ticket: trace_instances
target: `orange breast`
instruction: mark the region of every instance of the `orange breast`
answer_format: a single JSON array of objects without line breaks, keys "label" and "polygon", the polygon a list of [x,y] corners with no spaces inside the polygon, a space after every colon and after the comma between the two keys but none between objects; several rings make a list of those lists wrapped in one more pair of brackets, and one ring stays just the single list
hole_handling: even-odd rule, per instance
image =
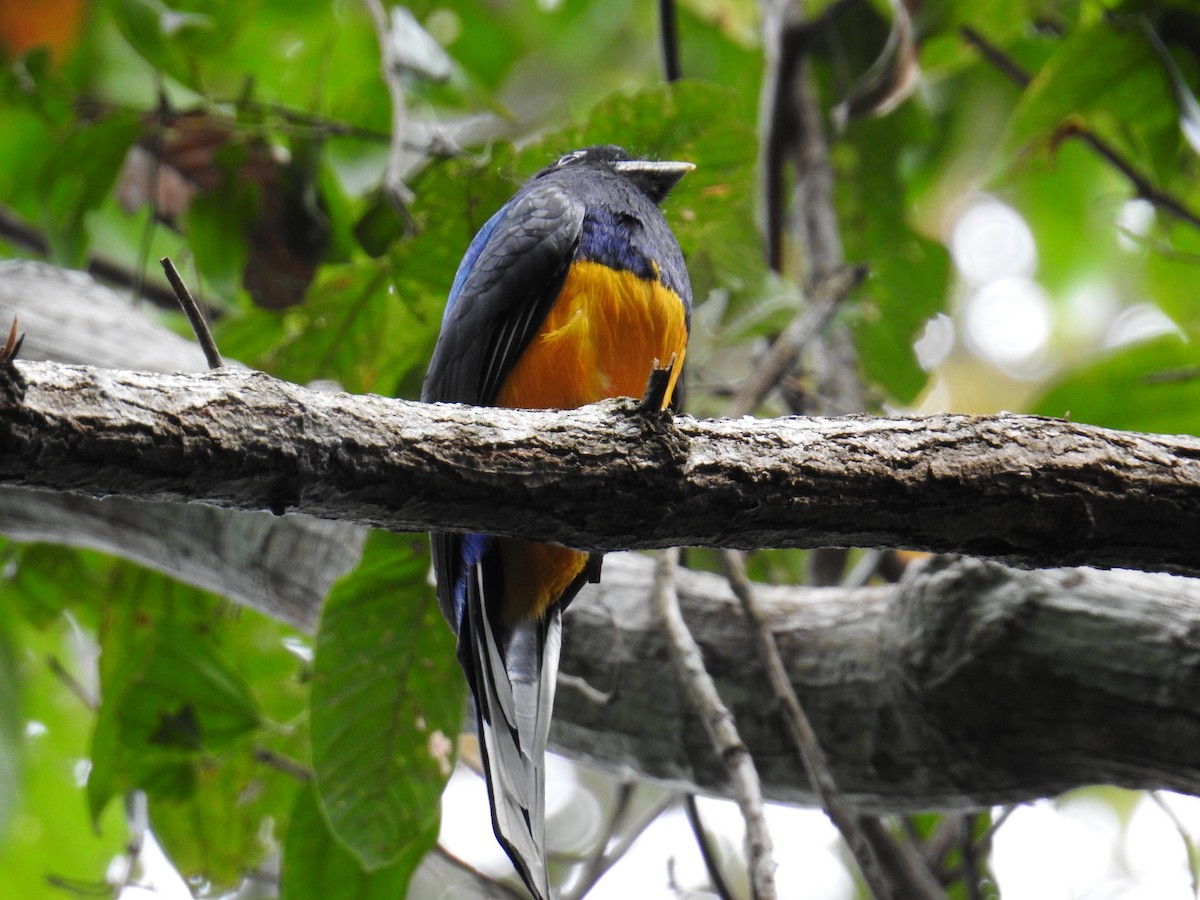
[{"label": "orange breast", "polygon": [[[684,303],[675,293],[657,281],[650,281],[591,262],[573,263],[557,302],[500,389],[496,405],[517,408],[572,408],[614,396],[642,396],[654,362],[666,363],[674,355],[676,362],[666,394],[669,402],[682,367],[688,339]],[[504,538],[500,542],[505,574],[504,618],[509,621],[539,617],[580,574],[588,558],[585,553],[558,546]]]}]

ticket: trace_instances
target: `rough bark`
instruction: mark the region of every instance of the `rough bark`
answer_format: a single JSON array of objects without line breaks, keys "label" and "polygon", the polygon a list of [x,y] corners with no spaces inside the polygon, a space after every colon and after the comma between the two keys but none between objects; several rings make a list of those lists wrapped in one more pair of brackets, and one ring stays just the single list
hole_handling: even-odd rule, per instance
[{"label": "rough bark", "polygon": [[115,497],[99,500],[82,496],[0,487],[0,533],[23,543],[39,541],[93,549],[117,555],[302,628],[312,629],[318,608],[335,580],[358,565],[366,531],[355,526],[297,515],[280,518],[261,512],[240,512],[202,505],[136,501]]},{"label": "rough bark", "polygon": [[[359,560],[366,530],[353,525],[298,516],[276,517],[266,513],[245,513],[194,504],[144,502],[113,497],[107,499],[6,487],[0,489],[0,533],[19,541],[44,541],[91,548],[119,555],[300,626],[313,621],[314,612],[336,578],[353,568]],[[17,317],[26,336],[20,352],[23,359],[95,364],[112,368],[127,367],[150,371],[205,371],[206,363],[201,348],[156,321],[157,310],[139,306],[83,273],[26,260],[0,260],[0,329]]]},{"label": "rough bark", "polygon": [[[918,569],[899,586],[858,590],[757,587],[793,682],[847,800],[867,811],[967,808],[1022,801],[1094,783],[1200,792],[1200,582],[1168,575],[1074,569],[1019,571],[979,560],[939,558]],[[607,560],[602,584],[588,587],[567,612],[561,683],[550,742],[564,754],[639,775],[722,794],[726,770],[675,678],[651,598],[651,559],[621,553]],[[758,767],[766,797],[783,802],[815,803],[755,649],[754,637],[724,579],[707,573],[679,571],[678,586],[684,614]],[[578,690],[579,678],[594,690]]]},{"label": "rough bark", "polygon": [[[909,808],[1009,802],[1099,781],[1200,793],[1200,694],[1194,685],[1200,625],[1200,582],[1166,576],[1086,570],[1023,572],[966,560],[935,563],[899,587],[856,590],[755,587],[773,622],[791,676],[833,761],[835,775],[853,799],[870,807]],[[100,547],[152,565],[188,582],[218,589],[311,630],[326,584],[355,559],[362,531],[326,521],[311,531],[300,517],[251,516],[199,506],[102,500],[5,488],[0,494],[0,530],[15,536]],[[651,561],[629,553],[608,557],[602,584],[588,587],[568,612],[563,683],[559,689],[553,742],[567,755],[718,793],[723,771],[674,680],[650,605]],[[813,801],[778,719],[747,628],[724,580],[704,573],[679,572],[683,608],[760,764],[766,792],[773,800]],[[41,265],[0,263],[0,311],[38,305],[51,279],[76,296],[57,325],[32,330],[22,355],[50,355],[72,346],[71,358],[151,368],[144,347],[182,349],[159,329],[143,336],[124,300],[104,308],[118,322],[83,321],[70,309],[97,304],[94,282]],[[971,476],[986,480],[988,465],[1003,478],[1032,490],[1041,474],[1026,442],[995,446],[999,420],[961,420],[982,426]],[[888,449],[887,466],[934,483],[951,478],[937,452],[900,463],[902,450],[869,437],[871,420],[862,420],[865,452]],[[1193,484],[1194,442],[1153,439],[1150,470]],[[1021,427],[1057,429],[1058,443],[1084,459],[1100,431],[1019,419]],[[1099,464],[1092,479],[1117,503],[1131,462]],[[970,534],[992,529],[990,505],[959,515]],[[164,367],[202,368],[200,351],[188,347],[189,357],[161,360]],[[1127,440],[1145,458],[1142,438],[1122,434],[1101,457],[1119,455]],[[455,497],[475,491],[485,475],[467,472]],[[1164,490],[1162,531],[1181,503]],[[1029,528],[1048,532],[1054,523],[1035,511],[1026,515]],[[846,455],[847,490],[854,482],[860,450]],[[915,529],[927,518],[909,505],[906,524]],[[329,542],[344,548],[309,570]],[[1130,503],[1145,504],[1154,498],[1150,489],[1131,494]],[[245,541],[232,536],[257,527],[270,529]],[[486,425],[447,425],[465,436]],[[757,437],[747,445],[754,454],[769,444]],[[859,419],[834,425],[847,435]],[[326,572],[311,585],[301,572]],[[849,502],[834,496],[818,500],[838,506]],[[168,427],[162,443],[181,438]],[[315,428],[322,418],[296,420]],[[297,579],[276,577],[290,567]],[[1017,516],[1023,500],[1010,497]]]},{"label": "rough bark", "polygon": [[309,390],[248,370],[224,370],[197,375],[149,374],[20,361],[0,375],[0,483],[72,492],[300,513],[398,530],[455,529],[521,535],[596,550],[692,545],[746,548],[835,546],[898,547],[983,556],[1026,567],[1067,563],[1200,573],[1200,438],[1131,434],[1036,417],[943,415],[914,419],[850,418],[701,421],[642,415],[630,401],[613,401],[573,411],[521,411],[424,404]]}]

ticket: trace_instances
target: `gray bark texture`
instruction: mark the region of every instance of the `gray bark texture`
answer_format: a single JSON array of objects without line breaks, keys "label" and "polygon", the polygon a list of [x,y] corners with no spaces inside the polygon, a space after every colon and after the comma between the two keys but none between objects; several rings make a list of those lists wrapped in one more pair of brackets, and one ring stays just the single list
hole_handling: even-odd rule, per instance
[{"label": "gray bark texture", "polygon": [[[793,685],[827,753],[833,775],[848,802],[866,811],[974,808],[1041,797],[1094,783],[1200,792],[1200,582],[1171,575],[1074,569],[1023,571],[976,559],[936,558],[915,569],[897,586],[856,589],[757,586],[759,604],[768,617]],[[565,617],[563,664],[550,743],[567,755],[650,778],[726,793],[726,771],[676,678],[651,599],[652,559],[620,553],[606,560],[603,580],[581,593]],[[754,759],[769,800],[815,804],[756,649],[753,633],[724,578],[705,572],[679,571],[678,590],[683,612]]]},{"label": "gray bark texture", "polygon": [[632,401],[618,400],[569,411],[530,411],[427,404],[311,390],[247,370],[227,369],[196,375],[165,375],[21,361],[0,373],[0,484],[104,496],[202,502],[233,508],[293,512],[401,531],[440,529],[515,535],[604,551],[683,545],[745,548],[845,546],[890,547],[978,555],[1026,567],[1068,563],[1200,574],[1200,439],[1126,433],[1037,417],[943,415],[911,419],[864,417],[704,420],[642,414]]},{"label": "gray bark texture", "polygon": [[[43,541],[95,549],[116,554],[294,624],[311,627],[314,612],[336,578],[352,569],[360,558],[365,528],[297,515],[281,518],[263,512],[243,513],[208,506],[93,497],[0,486],[0,533],[20,541]],[[207,365],[198,345],[174,333],[155,318],[156,311],[144,304],[138,306],[85,274],[26,260],[0,260],[0,328],[16,317],[25,336],[20,358],[165,372],[204,371]]]},{"label": "gray bark texture", "polygon": [[[708,479],[722,497],[742,487],[746,508],[719,507],[713,537],[734,540],[742,523],[763,515],[758,535],[783,522],[794,540],[877,534],[881,518],[901,545],[966,543],[991,534],[994,555],[1026,563],[1076,558],[1195,571],[1196,441],[1121,434],[1020,417],[709,423],[718,433],[689,438],[613,406],[565,416],[516,414],[501,430],[487,420],[495,412],[415,407],[378,400],[308,392],[250,373],[158,378],[109,373],[19,362],[5,389],[0,461],[7,481],[76,491],[0,489],[0,530],[10,536],[95,547],[125,556],[311,629],[328,585],[357,561],[363,529],[344,523],[80,494],[114,489],[170,497],[199,497],[244,506],[268,506],[275,480],[343,484],[361,456],[390,460],[387,441],[416,440],[421,428],[437,426],[427,464],[450,473],[443,504],[401,506],[442,523],[473,521],[602,534],[627,494],[598,494],[595,479],[557,496],[591,493],[583,510],[489,511],[483,507],[541,497],[574,477],[589,478],[615,448],[568,475],[547,451],[573,435],[623,449],[643,439],[653,445],[615,465],[640,490],[657,483],[660,506],[674,504],[683,476]],[[1051,795],[1071,787],[1102,782],[1200,793],[1200,582],[1187,578],[1085,569],[1021,571],[978,560],[936,559],[896,586],[853,590],[755,586],[792,678],[849,799],[873,809],[965,807]],[[602,584],[587,587],[569,610],[552,743],[560,752],[604,766],[716,793],[725,791],[724,772],[675,678],[650,601],[652,561],[632,553],[607,558]],[[156,324],[143,336],[144,314],[83,276],[28,263],[0,263],[0,316],[18,312],[26,329],[46,291],[73,294],[58,317],[30,331],[22,356],[50,356],[69,345],[71,361],[146,368],[202,369],[201,353]],[[753,636],[723,578],[683,570],[677,584],[685,615],[759,765],[768,798],[813,802],[754,650]],[[394,515],[381,468],[372,493],[368,475],[339,502],[336,492],[290,490],[363,520]],[[703,515],[703,498],[617,530],[653,525],[660,534]],[[268,392],[265,420],[222,391],[240,378]],[[160,342],[191,357],[151,360],[141,351]],[[746,459],[761,465],[732,486],[722,486]],[[333,439],[324,456],[282,452]],[[855,523],[803,532],[821,516]],[[357,435],[344,443],[330,423],[339,421]],[[247,445],[265,459],[232,460]],[[823,450],[833,456],[813,470],[810,454]],[[814,492],[810,498],[788,494],[793,481]],[[787,457],[811,462],[789,475]],[[949,520],[931,539],[938,516]]]}]

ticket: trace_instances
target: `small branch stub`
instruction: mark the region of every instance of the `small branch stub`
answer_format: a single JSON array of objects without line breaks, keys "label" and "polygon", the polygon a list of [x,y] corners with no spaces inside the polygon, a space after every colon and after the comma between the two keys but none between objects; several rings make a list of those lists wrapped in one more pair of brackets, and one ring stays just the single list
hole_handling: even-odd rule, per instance
[{"label": "small branch stub", "polygon": [[210,369],[218,369],[225,366],[211,332],[200,308],[168,256],[164,258],[160,262],[182,308],[187,316],[208,363]]},{"label": "small branch stub", "polygon": [[0,351],[0,367],[9,368],[18,355],[24,339],[24,334],[18,331],[19,325],[18,318],[14,316],[10,331],[3,347]]}]

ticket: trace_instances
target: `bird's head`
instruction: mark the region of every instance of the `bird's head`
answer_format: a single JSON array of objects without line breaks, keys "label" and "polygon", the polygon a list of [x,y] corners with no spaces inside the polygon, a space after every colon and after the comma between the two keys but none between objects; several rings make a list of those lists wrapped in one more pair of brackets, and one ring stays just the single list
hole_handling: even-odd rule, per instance
[{"label": "bird's head", "polygon": [[589,166],[606,168],[621,175],[632,183],[655,203],[661,203],[684,175],[694,169],[695,165],[689,162],[633,159],[622,148],[611,145],[600,145],[574,151],[566,154],[544,171],[552,171],[575,166]]}]

